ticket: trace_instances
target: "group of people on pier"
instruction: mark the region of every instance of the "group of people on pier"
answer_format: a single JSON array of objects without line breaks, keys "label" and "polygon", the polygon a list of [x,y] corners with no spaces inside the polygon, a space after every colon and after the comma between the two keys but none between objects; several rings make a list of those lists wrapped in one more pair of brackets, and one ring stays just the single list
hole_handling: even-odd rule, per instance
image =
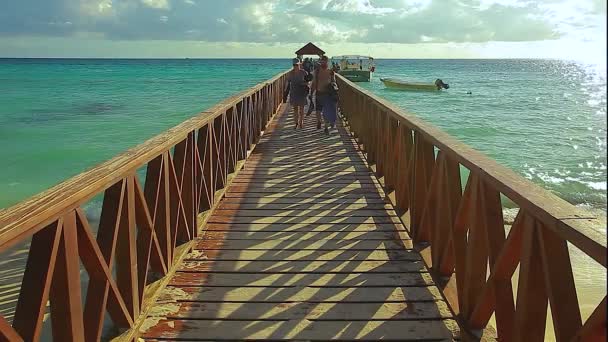
[{"label": "group of people on pier", "polygon": [[303,62],[299,57],[292,60],[292,68],[287,77],[288,84],[284,93],[284,102],[289,98],[289,105],[293,108],[295,123],[295,129],[303,128],[304,122],[305,109],[308,105],[306,116],[310,115],[314,110],[316,117],[317,124],[316,128],[321,129],[324,122],[324,133],[329,134],[330,130],[335,128],[337,116],[338,88],[336,81],[334,68],[330,68],[327,56],[321,56],[317,63],[313,63],[312,59],[307,59]]}]

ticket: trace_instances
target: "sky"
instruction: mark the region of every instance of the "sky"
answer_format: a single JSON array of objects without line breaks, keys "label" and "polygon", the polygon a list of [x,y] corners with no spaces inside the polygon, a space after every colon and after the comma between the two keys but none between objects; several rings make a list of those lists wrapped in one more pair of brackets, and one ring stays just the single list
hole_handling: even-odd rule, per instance
[{"label": "sky", "polygon": [[331,55],[350,54],[365,54],[380,58],[553,58],[598,61],[606,61],[606,0],[4,0],[0,17],[0,57],[50,57],[207,58],[237,57],[244,58],[274,58],[291,57],[294,51],[310,40]]}]

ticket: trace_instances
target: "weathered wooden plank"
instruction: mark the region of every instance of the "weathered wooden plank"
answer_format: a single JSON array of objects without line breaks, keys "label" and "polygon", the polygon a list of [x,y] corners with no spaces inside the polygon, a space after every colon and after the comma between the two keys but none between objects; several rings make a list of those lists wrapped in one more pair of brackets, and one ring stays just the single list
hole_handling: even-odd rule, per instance
[{"label": "weathered wooden plank", "polygon": [[[282,136],[282,142],[278,142],[271,135],[267,135],[266,139],[257,146],[260,148],[253,152],[259,155],[268,149],[272,150],[277,149],[292,149],[290,148],[299,149],[312,149],[316,146],[325,146],[329,148],[341,147],[351,149],[357,151],[357,146],[351,141],[345,139],[335,139],[337,136],[325,138],[321,141],[317,141],[309,139],[306,144],[292,143],[295,141],[293,137],[297,137],[299,135]],[[271,130],[277,134],[281,134],[280,130]],[[306,139],[306,136],[300,136],[300,139]],[[314,132],[316,131],[308,129],[307,132]],[[339,136],[342,138],[342,135]]]},{"label": "weathered wooden plank", "polygon": [[258,223],[208,223],[205,227],[206,231],[230,231],[234,232],[239,231],[256,232],[260,231],[269,232],[351,232],[391,231],[404,231],[404,226],[400,224],[386,223],[388,224],[377,224],[373,223],[361,224],[341,224],[317,224],[313,223],[309,224],[289,223],[270,224]]},{"label": "weathered wooden plank", "polygon": [[[315,156],[322,160],[331,160],[334,154],[340,157],[350,157],[354,158],[361,154],[352,146],[340,145],[339,144],[323,145],[319,144],[314,146],[298,148],[297,146],[286,146],[282,148],[277,146],[266,145],[258,145],[259,149],[259,152],[252,154],[251,160],[255,160],[264,161],[268,160],[281,161],[281,160],[290,161],[289,157],[297,153],[303,158],[302,160],[306,161],[315,160]],[[263,154],[269,154],[272,153],[270,157]],[[256,146],[256,152],[258,149]]]},{"label": "weathered wooden plank", "polygon": [[225,195],[226,198],[254,198],[258,199],[263,198],[286,198],[309,199],[330,199],[338,197],[342,199],[364,199],[381,200],[385,197],[375,192],[370,192],[363,189],[348,189],[344,190],[335,190],[322,192],[316,191],[295,192],[287,193],[279,192],[275,193],[269,192],[264,193],[256,192],[227,192]]},{"label": "weathered wooden plank", "polygon": [[308,204],[292,203],[276,203],[272,202],[268,203],[239,203],[221,202],[214,213],[223,213],[222,210],[249,210],[253,209],[268,210],[292,210],[296,211],[311,210],[348,210],[352,211],[359,210],[377,210],[381,209],[386,210],[391,210],[393,209],[391,205],[384,203],[355,204],[347,203],[338,203],[334,204],[330,203],[326,204],[318,204],[312,203]]},{"label": "weathered wooden plank", "polygon": [[304,285],[311,287],[367,287],[369,291],[374,291],[372,287],[430,286],[433,282],[429,273],[406,273],[394,274],[372,273],[344,273],[340,274],[286,273],[263,274],[257,273],[203,273],[177,272],[170,284],[177,286],[196,286],[239,287],[295,287]]},{"label": "weathered wooden plank", "polygon": [[[243,302],[247,301],[273,303],[300,302],[322,303],[371,302],[379,303],[400,302],[431,302],[438,301],[442,298],[438,289],[432,286],[394,287],[395,286],[383,287],[311,287],[302,285],[293,287],[252,287],[248,286],[232,287],[176,287],[170,286],[163,290],[157,303],[178,302]],[[389,278],[392,275],[384,275]]]},{"label": "weathered wooden plank", "polygon": [[360,154],[353,152],[344,153],[340,150],[335,149],[331,150],[326,150],[321,153],[311,153],[311,157],[306,158],[306,157],[294,159],[293,155],[298,152],[298,157],[302,157],[307,152],[303,151],[293,151],[289,154],[284,152],[281,157],[280,151],[278,155],[271,151],[268,151],[269,157],[263,156],[255,155],[248,159],[248,164],[251,165],[257,164],[268,165],[309,165],[334,166],[337,164],[350,164],[351,162],[357,165],[365,165],[365,162],[361,160]]},{"label": "weathered wooden plank", "polygon": [[210,240],[328,240],[332,239],[341,240],[390,240],[398,237],[395,232],[368,232],[364,231],[358,232],[275,232],[250,232],[228,231],[223,232],[217,231],[207,231],[202,238]]},{"label": "weathered wooden plank", "polygon": [[202,240],[195,245],[195,249],[254,250],[283,250],[287,249],[300,250],[339,250],[360,249],[365,250],[392,249],[401,250],[405,247],[412,248],[411,240],[402,241],[382,241],[360,240],[350,240],[346,241],[330,240],[294,241],[285,240],[263,241],[229,240],[221,242],[219,241],[208,241]]},{"label": "weathered wooden plank", "polygon": [[251,158],[248,162],[249,165],[258,165],[271,167],[276,165],[282,167],[287,168],[299,166],[312,166],[317,165],[322,168],[325,167],[333,167],[342,165],[353,166],[360,166],[365,167],[365,164],[357,154],[354,154],[343,156],[331,154],[333,155],[324,157],[317,158],[303,159],[304,160],[291,158],[292,159],[268,158]]},{"label": "weathered wooden plank", "polygon": [[159,306],[157,310],[152,309],[150,316],[166,317],[176,319],[207,319],[256,320],[288,320],[305,319],[322,321],[327,320],[351,321],[358,320],[366,321],[385,320],[423,320],[452,318],[452,314],[445,302],[376,303],[321,303],[293,302],[276,304],[272,303],[239,302],[221,303],[180,303],[178,311],[168,313],[165,307]]},{"label": "weathered wooden plank", "polygon": [[257,168],[255,170],[297,170],[301,173],[306,171],[308,169],[313,169],[317,171],[343,169],[347,168],[359,171],[365,171],[369,169],[366,164],[360,161],[354,162],[346,158],[346,160],[333,160],[319,161],[301,162],[303,163],[295,162],[285,162],[281,161],[277,162],[255,161],[248,161],[248,166]]},{"label": "weathered wooden plank", "polygon": [[375,223],[399,223],[399,218],[394,216],[390,217],[384,216],[371,217],[367,216],[355,217],[341,216],[309,217],[261,217],[241,216],[235,217],[217,216],[213,215],[208,221],[212,223],[266,223],[270,224],[279,223],[302,223],[309,224],[313,223],[320,224],[352,224]]},{"label": "weathered wooden plank", "polygon": [[317,193],[331,193],[332,195],[346,193],[368,193],[376,190],[376,186],[371,185],[367,186],[362,186],[356,185],[350,186],[334,186],[326,187],[313,185],[309,186],[281,187],[261,187],[237,185],[233,185],[228,188],[228,193],[237,193],[241,192],[248,193],[278,193],[287,196],[293,193],[303,194],[304,193],[312,194]]},{"label": "weathered wooden plank", "polygon": [[246,164],[243,170],[239,172],[239,178],[249,178],[254,177],[257,179],[279,179],[283,180],[294,179],[308,179],[323,178],[327,179],[344,178],[344,179],[351,178],[361,178],[368,179],[374,175],[369,169],[366,169],[361,171],[355,170],[344,170],[333,172],[329,175],[326,170],[314,170],[306,172],[296,169],[265,170],[258,168],[253,168]]},{"label": "weathered wooden plank", "polygon": [[330,172],[338,172],[351,171],[362,172],[369,171],[368,165],[362,162],[355,163],[348,161],[339,162],[337,161],[329,160],[324,162],[291,163],[280,162],[272,163],[267,163],[262,161],[258,162],[247,162],[247,166],[250,168],[255,168],[257,172],[269,172],[273,173],[280,172],[285,172],[295,174],[299,174],[303,176],[310,171],[323,172],[323,171]]},{"label": "weathered wooden plank", "polygon": [[280,183],[269,184],[251,183],[234,183],[229,189],[229,191],[236,192],[244,191],[257,192],[266,192],[270,190],[273,192],[284,192],[303,191],[313,189],[319,189],[319,191],[328,191],[332,189],[366,189],[372,191],[379,188],[378,184],[374,183],[359,183],[355,181],[350,181],[346,183],[318,182],[305,184],[297,183],[286,184]]},{"label": "weathered wooden plank", "polygon": [[218,260],[210,261],[195,261],[189,260],[182,263],[179,268],[180,271],[199,272],[221,272],[270,273],[346,273],[355,272],[360,273],[364,272],[385,273],[414,272],[426,272],[424,263],[420,261],[411,261],[407,262],[393,261],[312,261],[293,260],[287,261],[249,261],[245,260],[231,261]]},{"label": "weathered wooden plank", "polygon": [[[331,151],[333,152],[329,154],[304,155],[300,156],[299,160],[314,160],[317,158],[324,159],[330,159],[334,156],[341,157],[355,155],[359,155],[359,151],[355,147],[344,144],[335,143],[331,145],[318,145],[320,146],[324,146],[324,152]],[[266,143],[261,143],[251,155],[250,159],[253,160],[259,159],[260,160],[266,160],[270,159],[275,160],[293,160],[293,151],[279,152],[281,148],[275,145],[274,147]],[[300,151],[313,150],[318,150],[304,147],[299,148]],[[298,149],[298,146],[285,147],[288,148]],[[270,152],[272,152],[271,156],[265,155]]]},{"label": "weathered wooden plank", "polygon": [[[256,154],[260,156],[269,151],[276,151],[279,153],[287,154],[294,151],[313,152],[318,151],[323,152],[327,150],[333,150],[338,149],[353,153],[353,152],[357,152],[357,148],[354,144],[341,142],[337,139],[333,141],[326,140],[322,142],[309,141],[305,144],[298,145],[289,143],[288,141],[280,142],[265,140],[259,146],[259,150]],[[313,155],[307,153],[304,155]],[[307,144],[310,143],[310,146]]]},{"label": "weathered wooden plank", "polygon": [[312,340],[316,341],[321,340],[339,339],[348,340],[397,340],[401,341],[416,340],[434,340],[453,339],[457,334],[457,323],[452,320],[402,321],[375,321],[371,322],[357,321],[313,321],[305,320],[283,321],[229,321],[207,320],[161,320],[158,324],[156,319],[151,319],[153,326],[144,334],[144,338],[152,338],[189,340],[273,340],[280,336],[280,339]]},{"label": "weathered wooden plank", "polygon": [[243,260],[272,261],[293,260],[316,261],[379,260],[385,261],[392,260],[412,260],[414,261],[421,260],[420,256],[416,251],[410,250],[344,250],[328,251],[306,250],[282,250],[277,251],[245,250],[194,250],[185,258],[191,260]]},{"label": "weathered wooden plank", "polygon": [[[261,149],[264,154],[255,154],[251,159],[252,162],[272,162],[301,163],[316,162],[314,161],[327,162],[333,161],[340,162],[351,162],[362,163],[364,162],[357,151],[352,146],[340,145],[333,145],[325,147],[322,145],[316,145],[321,149],[326,150],[322,153],[306,153],[306,150],[313,152],[317,150],[313,147],[299,149],[298,146],[286,146],[282,148],[277,146],[266,145],[265,141],[261,146],[265,148]],[[289,158],[288,154],[289,152],[293,153],[298,153],[298,156],[303,158]],[[278,155],[273,152],[277,151]]]},{"label": "weathered wooden plank", "polygon": [[398,216],[393,210],[375,209],[343,209],[337,208],[335,209],[303,209],[299,210],[289,209],[223,209],[215,210],[213,214],[214,218],[223,217],[229,218],[246,217],[272,217],[276,218],[281,217],[361,217],[381,217]]},{"label": "weathered wooden plank", "polygon": [[308,131],[316,135],[320,139],[311,140],[309,136],[304,135],[293,132],[286,134],[280,130],[271,130],[279,133],[271,135],[266,135],[260,145],[260,149],[287,149],[291,148],[296,149],[313,149],[317,146],[346,146],[354,148],[357,148],[353,141],[342,139],[344,138],[341,134],[327,137],[320,136],[319,131],[309,129]]},{"label": "weathered wooden plank", "polygon": [[369,196],[360,196],[354,197],[350,196],[328,197],[311,196],[307,197],[297,197],[293,196],[287,197],[265,196],[261,197],[256,196],[248,197],[230,197],[222,199],[222,203],[229,204],[287,204],[310,205],[314,204],[321,205],[325,205],[329,204],[334,205],[359,204],[386,204],[385,200],[379,196],[377,197],[373,197]]},{"label": "weathered wooden plank", "polygon": [[233,184],[237,185],[250,186],[279,187],[304,187],[308,186],[331,187],[340,187],[348,185],[362,185],[369,186],[373,185],[380,186],[379,182],[365,176],[359,177],[348,176],[350,177],[334,178],[329,179],[302,177],[298,178],[282,179],[274,177],[259,177],[254,176],[250,177],[238,177],[234,180]]},{"label": "weathered wooden plank", "polygon": [[269,167],[264,167],[259,165],[254,168],[257,173],[263,173],[269,175],[276,175],[285,173],[290,174],[296,174],[303,175],[306,173],[311,173],[315,172],[320,173],[327,173],[344,172],[348,173],[352,172],[363,173],[369,173],[369,169],[364,166],[353,166],[347,165],[327,167],[321,168],[314,166],[310,166],[299,168],[289,167],[285,167],[287,168],[277,166]]}]

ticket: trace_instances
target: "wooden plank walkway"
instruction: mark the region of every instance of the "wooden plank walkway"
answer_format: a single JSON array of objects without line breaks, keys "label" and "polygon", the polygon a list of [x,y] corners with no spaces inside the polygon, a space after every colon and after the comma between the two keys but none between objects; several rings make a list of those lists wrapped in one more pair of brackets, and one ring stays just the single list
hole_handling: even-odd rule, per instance
[{"label": "wooden plank walkway", "polygon": [[160,296],[141,329],[144,340],[354,340],[450,340],[459,337],[458,327],[417,252],[413,250],[410,239],[354,144],[341,126],[329,136],[314,129],[314,116],[307,117],[304,129],[295,131],[291,114],[283,113],[275,119],[226,193],[225,197],[208,221],[204,234]]}]

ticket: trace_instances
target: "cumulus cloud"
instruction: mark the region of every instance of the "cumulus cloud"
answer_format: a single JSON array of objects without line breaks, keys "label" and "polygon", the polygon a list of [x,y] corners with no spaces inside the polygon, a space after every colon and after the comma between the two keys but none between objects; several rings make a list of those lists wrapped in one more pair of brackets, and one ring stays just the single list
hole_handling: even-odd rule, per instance
[{"label": "cumulus cloud", "polygon": [[[215,42],[299,43],[311,40],[320,42],[383,43],[470,43],[496,41],[516,42],[552,40],[567,36],[588,37],[604,30],[606,5],[605,0],[554,0],[550,1],[538,0],[228,0],[220,2],[191,0],[22,0],[10,2],[8,10],[0,12],[0,35],[70,36],[85,32],[119,40],[197,40]],[[49,23],[73,23],[69,25],[49,25]]]},{"label": "cumulus cloud", "polygon": [[330,0],[332,1],[322,3],[321,8],[328,11],[339,12],[362,14],[375,15],[385,15],[397,11],[391,7],[377,7],[371,4],[370,0]]},{"label": "cumulus cloud", "polygon": [[310,33],[315,40],[340,41],[347,41],[355,37],[362,37],[368,34],[366,29],[340,29],[332,23],[323,21],[312,17],[307,17],[302,20],[301,26],[304,31]]},{"label": "cumulus cloud", "polygon": [[169,9],[170,7],[168,0],[141,0],[142,4],[151,8],[160,9]]}]

